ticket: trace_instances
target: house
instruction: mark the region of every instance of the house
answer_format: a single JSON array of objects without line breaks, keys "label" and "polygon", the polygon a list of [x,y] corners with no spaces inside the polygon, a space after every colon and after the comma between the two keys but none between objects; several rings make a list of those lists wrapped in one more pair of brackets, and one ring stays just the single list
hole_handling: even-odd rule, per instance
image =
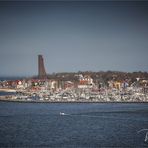
[{"label": "house", "polygon": [[79,79],[78,89],[79,88],[92,88],[94,84],[93,81],[93,79],[88,75],[84,75],[86,76],[81,76]]}]

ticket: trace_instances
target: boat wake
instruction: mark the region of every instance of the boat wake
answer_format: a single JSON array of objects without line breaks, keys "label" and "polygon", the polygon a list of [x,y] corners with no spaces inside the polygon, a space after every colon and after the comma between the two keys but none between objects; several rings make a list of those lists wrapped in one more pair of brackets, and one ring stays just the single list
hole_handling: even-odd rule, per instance
[{"label": "boat wake", "polygon": [[145,132],[145,136],[144,141],[147,142],[148,142],[148,129],[142,129],[137,132],[138,134],[142,132]]},{"label": "boat wake", "polygon": [[[127,118],[113,117],[114,116],[110,117],[112,116],[98,115],[94,115],[80,114],[69,114],[62,112],[60,112],[60,115],[63,116],[67,116],[78,117],[82,117],[95,118],[109,119],[122,120],[129,120],[140,121],[138,120],[142,121],[139,119],[135,119]],[[144,121],[148,121],[148,120],[142,120]]]}]

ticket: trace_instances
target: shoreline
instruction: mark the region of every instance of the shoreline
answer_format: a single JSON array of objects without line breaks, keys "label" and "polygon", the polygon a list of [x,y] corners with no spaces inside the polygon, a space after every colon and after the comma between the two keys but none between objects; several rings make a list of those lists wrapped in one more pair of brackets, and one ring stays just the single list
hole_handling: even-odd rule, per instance
[{"label": "shoreline", "polygon": [[16,90],[14,89],[4,88],[0,88],[0,92],[16,92]]},{"label": "shoreline", "polygon": [[123,103],[128,104],[126,103],[131,104],[137,103],[140,104],[148,104],[148,102],[144,101],[140,101],[142,102],[138,101],[132,102],[127,101],[121,102],[123,101],[43,101],[37,100],[39,101],[34,100],[36,101],[32,100],[16,100],[4,99],[0,99],[0,102],[11,102],[26,103],[67,103],[65,104],[74,103],[104,103],[108,104],[113,103],[121,103],[125,104]]}]

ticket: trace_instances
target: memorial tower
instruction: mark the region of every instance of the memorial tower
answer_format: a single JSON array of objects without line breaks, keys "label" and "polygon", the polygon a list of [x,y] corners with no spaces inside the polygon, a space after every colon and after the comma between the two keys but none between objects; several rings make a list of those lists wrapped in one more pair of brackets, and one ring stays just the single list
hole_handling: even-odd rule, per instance
[{"label": "memorial tower", "polygon": [[45,69],[44,64],[43,56],[42,55],[38,55],[38,78],[41,79],[46,79],[47,77]]}]

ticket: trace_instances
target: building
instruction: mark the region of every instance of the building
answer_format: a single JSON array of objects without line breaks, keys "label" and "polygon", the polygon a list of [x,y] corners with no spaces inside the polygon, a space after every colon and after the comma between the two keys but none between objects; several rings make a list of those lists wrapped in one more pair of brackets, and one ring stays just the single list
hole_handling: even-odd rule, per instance
[{"label": "building", "polygon": [[44,65],[44,61],[42,55],[38,55],[38,78],[41,79],[46,79],[47,77]]}]

